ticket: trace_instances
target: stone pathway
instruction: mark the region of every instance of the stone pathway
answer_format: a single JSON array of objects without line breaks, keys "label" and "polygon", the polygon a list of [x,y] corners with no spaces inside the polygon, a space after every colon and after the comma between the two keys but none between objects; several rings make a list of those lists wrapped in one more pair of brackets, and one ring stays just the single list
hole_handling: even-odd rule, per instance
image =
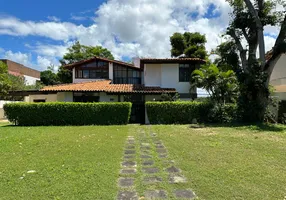
[{"label": "stone pathway", "polygon": [[[121,164],[120,177],[118,181],[119,192],[118,190],[117,200],[128,200],[151,199],[168,199],[168,197],[178,199],[195,199],[196,197],[193,191],[187,188],[184,188],[184,184],[188,182],[187,178],[183,175],[182,170],[177,167],[174,161],[168,159],[168,151],[164,144],[157,136],[157,134],[152,132],[148,134],[143,129],[135,136],[128,136],[124,151],[123,160]],[[134,183],[153,186],[142,194],[140,198]],[[168,184],[175,189],[171,191],[161,190],[160,184]],[[182,188],[174,187],[177,184],[181,184]],[[167,178],[162,175],[167,173]]]}]

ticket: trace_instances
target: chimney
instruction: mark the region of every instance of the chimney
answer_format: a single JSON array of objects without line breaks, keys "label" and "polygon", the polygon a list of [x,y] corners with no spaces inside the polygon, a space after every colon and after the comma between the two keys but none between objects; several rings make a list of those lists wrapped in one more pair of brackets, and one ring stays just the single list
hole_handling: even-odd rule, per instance
[{"label": "chimney", "polygon": [[140,58],[138,57],[133,57],[132,60],[132,62],[135,67],[140,68]]}]

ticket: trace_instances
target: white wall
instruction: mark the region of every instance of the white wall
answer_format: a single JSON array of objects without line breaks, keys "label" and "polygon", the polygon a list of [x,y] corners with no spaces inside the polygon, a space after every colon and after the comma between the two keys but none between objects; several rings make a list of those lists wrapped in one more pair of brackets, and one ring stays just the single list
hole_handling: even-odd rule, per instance
[{"label": "white wall", "polygon": [[4,111],[3,106],[8,103],[16,103],[20,101],[6,101],[0,100],[0,119],[4,119],[5,118],[4,113]]},{"label": "white wall", "polygon": [[57,95],[57,101],[62,102],[73,102],[73,93],[71,92],[58,92]]},{"label": "white wall", "polygon": [[159,86],[163,88],[174,88],[176,89],[178,93],[189,93],[190,87],[190,83],[188,82],[179,82],[179,64],[174,63],[176,64],[145,64],[145,70],[144,75],[145,85],[148,86]]},{"label": "white wall", "polygon": [[286,83],[286,54],[282,54],[277,60],[271,76],[270,79],[270,84],[273,85],[285,85]]},{"label": "white wall", "polygon": [[147,86],[161,86],[161,64],[145,64],[144,71],[144,84]]},{"label": "white wall", "polygon": [[36,81],[41,79],[33,77],[25,75],[24,76],[26,85],[32,85],[36,84]]},{"label": "white wall", "polygon": [[[116,95],[108,95],[104,92],[100,92],[100,97],[99,101],[101,102],[118,102],[118,96]],[[112,100],[113,98],[113,101]]]},{"label": "white wall", "polygon": [[57,100],[57,94],[49,94],[45,95],[28,95],[30,96],[25,98],[25,102],[33,103],[35,99],[36,100],[40,100],[45,99],[47,103],[48,102],[56,102]]}]

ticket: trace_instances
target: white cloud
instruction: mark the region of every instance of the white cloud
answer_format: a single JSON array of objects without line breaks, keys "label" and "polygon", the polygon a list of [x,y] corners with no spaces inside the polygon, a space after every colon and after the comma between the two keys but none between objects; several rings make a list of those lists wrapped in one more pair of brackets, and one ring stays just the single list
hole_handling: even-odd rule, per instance
[{"label": "white cloud", "polygon": [[29,67],[31,64],[30,62],[31,58],[31,54],[27,53],[16,52],[12,52],[11,50],[7,51],[6,51],[3,56],[5,58],[19,63]]},{"label": "white cloud", "polygon": [[[100,45],[111,50],[115,57],[120,60],[123,56],[132,57],[136,56],[145,57],[170,57],[170,50],[171,48],[169,38],[174,32],[196,31],[205,34],[208,41],[206,45],[207,50],[210,51],[223,41],[221,35],[229,24],[231,8],[225,0],[205,0],[197,1],[181,0],[179,4],[177,0],[108,0],[99,7],[95,12],[94,23],[89,26],[78,25],[68,22],[61,22],[52,16],[49,17],[52,22],[44,22],[24,21],[11,17],[2,17],[0,20],[0,35],[3,34],[22,36],[32,35],[50,38],[54,40],[63,41],[61,45],[54,45],[41,43],[27,46],[29,48],[39,56],[37,63],[45,64],[49,61],[53,63],[66,52],[66,48],[75,40],[79,40],[83,45]],[[277,27],[266,27],[264,32],[271,36],[266,36],[266,49],[270,49],[273,42],[278,33]],[[213,12],[217,17],[208,19],[205,15],[207,14],[210,5],[215,5]],[[72,20],[82,20],[86,19],[85,13],[81,13],[77,15],[71,14]],[[196,17],[192,18],[192,13],[196,13]]]},{"label": "white cloud", "polygon": [[47,19],[49,19],[51,21],[57,22],[61,21],[60,18],[59,18],[55,16],[48,16]]}]

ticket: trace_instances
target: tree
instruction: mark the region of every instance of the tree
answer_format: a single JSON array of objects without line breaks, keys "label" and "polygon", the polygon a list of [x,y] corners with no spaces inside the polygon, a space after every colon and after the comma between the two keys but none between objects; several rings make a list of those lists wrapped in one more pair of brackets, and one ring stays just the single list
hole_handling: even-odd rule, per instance
[{"label": "tree", "polygon": [[205,48],[206,39],[205,35],[203,35],[197,32],[194,33],[186,32],[184,34],[178,33],[174,33],[170,38],[171,45],[172,47],[171,52],[171,56],[173,57],[177,57],[183,54],[187,57],[192,58],[198,58],[205,59],[207,55],[207,52]]},{"label": "tree", "polygon": [[2,97],[8,93],[9,89],[11,86],[11,81],[9,79],[8,70],[8,66],[4,63],[1,61],[0,62],[0,94]]},{"label": "tree", "polygon": [[58,80],[62,83],[72,83],[72,71],[68,69],[63,66],[60,66],[57,74],[58,78]]},{"label": "tree", "polygon": [[68,48],[68,52],[62,57],[64,58],[60,60],[60,63],[63,65],[71,64],[79,61],[94,57],[95,56],[101,57],[113,60],[114,58],[110,51],[107,49],[100,46],[94,46],[96,47],[91,46],[87,46],[80,44],[78,41],[70,47]]},{"label": "tree", "polygon": [[40,78],[41,82],[45,85],[55,85],[61,83],[59,80],[58,76],[54,71],[54,66],[49,66],[47,70],[41,72],[40,74]]},{"label": "tree", "polygon": [[208,64],[204,65],[199,69],[194,70],[192,74],[191,83],[192,86],[199,87],[205,89],[209,94],[212,100],[216,103],[223,104],[228,103],[232,103],[236,101],[238,93],[238,87],[237,80],[235,74],[232,70],[225,71],[221,71],[215,64]]},{"label": "tree", "polygon": [[[269,92],[268,87],[270,79],[276,60],[281,53],[285,52],[286,47],[285,43],[286,33],[286,16],[283,12],[275,11],[276,4],[279,2],[286,3],[282,0],[227,0],[233,8],[232,20],[227,30],[227,34],[234,40],[237,50],[238,48],[241,64],[237,72],[238,80],[240,84],[240,94],[239,107],[243,120],[249,122],[262,122],[269,98]],[[272,57],[266,61],[264,35],[263,31],[265,26],[281,25],[281,28],[272,51]],[[259,58],[256,54],[259,47]],[[246,46],[243,45],[243,41],[247,42]]]},{"label": "tree", "polygon": [[216,64],[220,70],[226,71],[229,70],[234,70],[235,72],[238,70],[239,70],[240,63],[238,53],[237,53],[238,51],[234,41],[233,40],[229,40],[229,41],[224,42],[217,47],[214,51],[215,54],[219,56],[219,58],[215,59],[214,64]]}]

